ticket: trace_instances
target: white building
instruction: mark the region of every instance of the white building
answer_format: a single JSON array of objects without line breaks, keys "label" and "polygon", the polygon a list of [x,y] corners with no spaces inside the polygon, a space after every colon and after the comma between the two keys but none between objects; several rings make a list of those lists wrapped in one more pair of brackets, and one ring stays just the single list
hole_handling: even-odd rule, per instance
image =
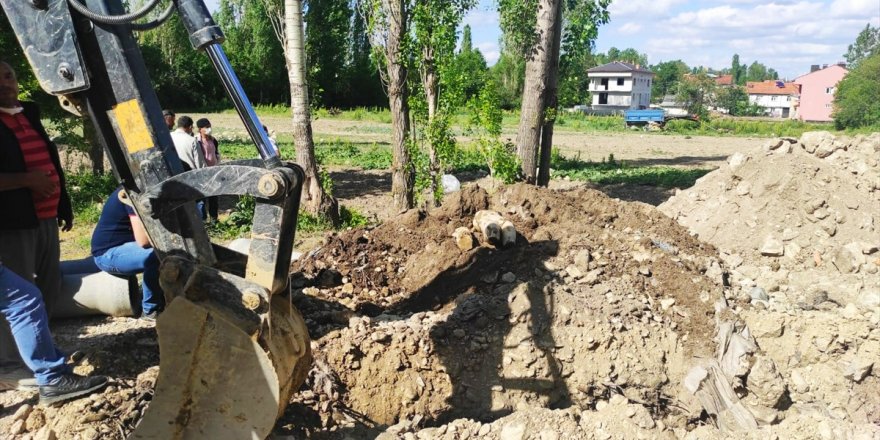
[{"label": "white building", "polygon": [[653,81],[654,73],[639,66],[623,62],[617,61],[596,67],[587,70],[589,81],[589,91],[592,96],[592,109],[605,109],[619,110],[648,108],[651,98],[651,88]]},{"label": "white building", "polygon": [[763,108],[766,115],[779,118],[794,118],[797,113],[798,100],[800,92],[800,86],[792,82],[785,82],[778,80],[769,80],[761,82],[746,82],[746,90],[750,104],[755,104]]}]

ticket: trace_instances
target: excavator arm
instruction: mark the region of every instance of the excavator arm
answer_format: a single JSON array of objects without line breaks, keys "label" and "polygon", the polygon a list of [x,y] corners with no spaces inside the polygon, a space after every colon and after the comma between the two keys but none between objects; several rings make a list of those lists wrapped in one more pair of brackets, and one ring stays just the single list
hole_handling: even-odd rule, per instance
[{"label": "excavator arm", "polygon": [[[42,89],[58,97],[63,108],[89,118],[109,158],[116,177],[125,188],[161,260],[160,279],[168,305],[157,321],[160,351],[160,372],[153,401],[131,439],[266,438],[293,393],[304,381],[311,361],[309,337],[302,317],[285,296],[303,176],[300,166],[280,161],[222,49],[223,35],[202,0],[169,0],[163,13],[148,23],[139,23],[163,1],[151,0],[138,11],[127,12],[121,0],[0,0]],[[208,55],[260,155],[260,160],[222,165],[184,172],[163,119],[160,103],[150,81],[133,32],[158,26],[173,13],[179,13],[194,48]],[[247,256],[211,243],[194,202],[213,195],[254,195],[256,203],[250,248]]]}]

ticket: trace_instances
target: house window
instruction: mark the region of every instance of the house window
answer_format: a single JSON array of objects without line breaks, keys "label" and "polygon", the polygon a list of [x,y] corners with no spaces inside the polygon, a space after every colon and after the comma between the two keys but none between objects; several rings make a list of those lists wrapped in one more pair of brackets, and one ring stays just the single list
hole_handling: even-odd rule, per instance
[{"label": "house window", "polygon": [[830,104],[825,104],[825,108],[832,108],[832,104],[828,103]]},{"label": "house window", "polygon": [[824,90],[826,90],[826,94],[833,94],[835,91],[835,87],[828,87]]},{"label": "house window", "polygon": [[625,81],[624,78],[618,78],[617,81],[617,85],[619,86],[623,86]]}]

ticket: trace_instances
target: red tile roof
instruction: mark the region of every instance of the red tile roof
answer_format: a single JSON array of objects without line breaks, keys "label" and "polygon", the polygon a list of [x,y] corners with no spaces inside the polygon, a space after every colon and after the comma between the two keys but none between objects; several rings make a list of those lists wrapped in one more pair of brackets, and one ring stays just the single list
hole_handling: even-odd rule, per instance
[{"label": "red tile roof", "polygon": [[800,89],[799,85],[792,82],[785,82],[777,80],[768,80],[761,82],[746,82],[746,90],[748,94],[753,95],[796,95],[800,93]]},{"label": "red tile roof", "polygon": [[724,86],[727,85],[732,85],[733,83],[733,76],[728,74],[729,75],[721,75],[715,78],[715,81],[716,85]]}]

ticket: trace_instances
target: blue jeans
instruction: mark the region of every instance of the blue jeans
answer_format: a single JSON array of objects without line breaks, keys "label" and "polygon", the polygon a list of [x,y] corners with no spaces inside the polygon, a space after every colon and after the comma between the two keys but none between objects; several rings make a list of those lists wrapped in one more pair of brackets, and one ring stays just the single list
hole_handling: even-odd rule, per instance
[{"label": "blue jeans", "polygon": [[6,268],[0,264],[0,311],[9,322],[16,345],[21,356],[28,368],[33,371],[38,385],[48,385],[62,376],[71,372],[64,355],[55,347],[48,325],[48,316],[38,288]]},{"label": "blue jeans", "polygon": [[164,309],[165,301],[164,294],[159,283],[159,260],[152,248],[143,248],[135,242],[129,242],[105,251],[102,255],[93,257],[96,264],[102,271],[118,275],[134,275],[143,272],[142,301],[142,311],[144,315],[154,312],[160,312]]}]

